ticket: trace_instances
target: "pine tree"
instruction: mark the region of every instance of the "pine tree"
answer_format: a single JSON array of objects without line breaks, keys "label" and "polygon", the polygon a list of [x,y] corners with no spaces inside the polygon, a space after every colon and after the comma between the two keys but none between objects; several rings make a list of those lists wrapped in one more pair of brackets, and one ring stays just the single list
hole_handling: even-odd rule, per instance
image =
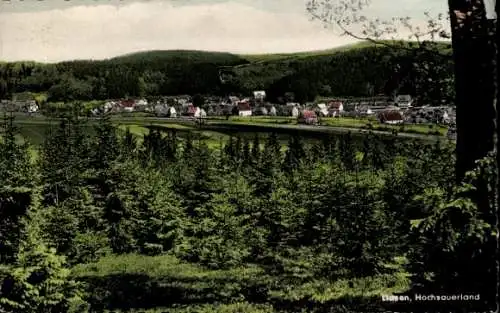
[{"label": "pine tree", "polygon": [[283,169],[290,174],[299,167],[304,158],[306,154],[302,143],[299,136],[291,136],[289,139],[288,147],[283,164]]},{"label": "pine tree", "polygon": [[258,245],[262,240],[260,229],[256,228],[253,208],[256,204],[250,187],[242,176],[234,173],[225,176],[222,182],[222,187],[219,193],[215,194],[211,199],[200,207],[198,214],[189,225],[191,235],[179,252],[182,257],[192,261],[199,262],[212,268],[228,268],[242,265],[250,256],[252,249],[252,245]]},{"label": "pine tree", "polygon": [[44,187],[43,195],[44,199],[43,203],[49,205],[59,203],[72,196],[78,189],[86,183],[86,176],[90,167],[91,154],[89,137],[87,133],[88,129],[85,122],[79,120],[77,116],[71,116],[62,120],[58,127],[54,130],[50,129],[42,146],[39,161],[39,166]]},{"label": "pine tree", "polygon": [[131,156],[135,155],[135,154],[137,150],[137,140],[135,136],[130,132],[130,128],[128,127],[127,127],[123,136],[120,142],[120,143],[122,154]]},{"label": "pine tree", "polygon": [[34,168],[31,163],[27,143],[19,144],[16,141],[17,130],[12,117],[5,117],[2,127],[4,131],[0,139],[0,248],[0,263],[11,263],[18,249],[20,237],[23,231],[23,227],[21,223],[22,218],[27,214],[29,206],[33,203],[32,193],[38,182],[38,178]]},{"label": "pine tree", "polygon": [[[114,161],[118,158],[120,154],[119,143],[115,128],[112,124],[109,115],[103,115],[99,120],[98,124],[95,128],[95,143],[92,149],[94,154],[92,158],[93,163],[92,165],[94,169],[99,170],[105,169],[109,168]],[[126,143],[132,145],[132,139],[127,137],[128,143]]]},{"label": "pine tree", "polygon": [[19,247],[14,262],[11,266],[4,267],[0,266],[0,275],[3,279],[0,291],[0,312],[24,312],[28,313],[43,312],[54,313],[58,312],[67,313],[84,313],[89,311],[89,305],[84,301],[83,286],[79,283],[71,279],[71,270],[66,267],[65,258],[56,254],[55,249],[48,248],[43,239],[39,223],[42,218],[37,215],[40,211],[38,197],[34,191],[34,200],[28,213],[22,220],[25,231],[20,237]]},{"label": "pine tree", "polygon": [[252,154],[252,160],[254,164],[259,162],[260,160],[260,141],[258,133],[255,133],[252,145],[251,156]]},{"label": "pine tree", "polygon": [[250,144],[247,138],[245,138],[247,137],[243,138],[242,149],[242,160],[244,165],[246,165],[250,164],[251,160],[251,151]]},{"label": "pine tree", "polygon": [[350,132],[346,134],[341,136],[339,152],[340,152],[340,158],[345,167],[349,170],[355,169],[354,168],[354,164],[355,152],[356,152],[353,139],[352,140],[352,136]]}]

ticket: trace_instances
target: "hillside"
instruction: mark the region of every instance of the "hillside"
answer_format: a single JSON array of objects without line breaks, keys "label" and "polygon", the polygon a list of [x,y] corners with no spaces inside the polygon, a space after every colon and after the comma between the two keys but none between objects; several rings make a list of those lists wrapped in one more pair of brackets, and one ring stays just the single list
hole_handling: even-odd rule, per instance
[{"label": "hillside", "polygon": [[[446,81],[451,75],[451,61],[444,62],[436,55],[411,47],[411,43],[404,43],[404,48],[398,49],[363,42],[328,50],[283,54],[240,55],[218,52],[176,50],[139,52],[99,61],[90,60],[68,61],[52,64],[43,64],[31,62],[0,63],[0,97],[5,98],[19,92],[48,93],[48,101],[62,101],[118,98],[134,96],[151,97],[163,95],[198,94],[225,95],[231,93],[248,94],[257,89],[266,90],[272,102],[282,100],[285,95],[294,94],[297,101],[306,101],[318,96],[363,96],[374,94],[400,92],[419,93],[418,89],[429,90],[416,85],[423,78],[436,77],[433,84],[435,99],[447,90],[434,82]],[[424,63],[426,70],[424,74],[418,67]]]}]

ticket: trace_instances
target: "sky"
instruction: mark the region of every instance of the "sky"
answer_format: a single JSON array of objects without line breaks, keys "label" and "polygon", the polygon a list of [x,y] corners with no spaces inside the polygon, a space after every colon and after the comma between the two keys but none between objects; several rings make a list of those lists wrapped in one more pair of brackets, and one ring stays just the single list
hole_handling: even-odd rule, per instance
[{"label": "sky", "polygon": [[[341,35],[337,29],[326,28],[318,21],[312,20],[306,9],[306,0],[70,0],[0,0],[0,61],[32,60],[42,62],[53,62],[78,59],[104,59],[138,51],[155,50],[187,49],[239,53],[280,53],[328,49],[355,42],[353,38]],[[370,6],[362,13],[368,17],[385,19],[395,16],[410,16],[418,24],[425,24],[424,12],[446,13],[446,0],[372,0]]]}]

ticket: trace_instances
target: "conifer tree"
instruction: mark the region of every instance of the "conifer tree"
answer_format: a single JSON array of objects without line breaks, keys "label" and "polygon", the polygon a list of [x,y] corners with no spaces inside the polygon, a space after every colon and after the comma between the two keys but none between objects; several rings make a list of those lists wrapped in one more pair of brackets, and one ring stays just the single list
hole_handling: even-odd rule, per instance
[{"label": "conifer tree", "polygon": [[355,152],[356,152],[353,139],[352,140],[352,136],[350,132],[348,132],[348,133],[341,136],[339,148],[340,158],[345,167],[349,170],[355,169],[354,168],[354,164]]},{"label": "conifer tree", "polygon": [[242,149],[242,159],[243,163],[245,166],[251,163],[251,151],[250,144],[247,138],[245,137],[243,138]]},{"label": "conifer tree", "polygon": [[43,238],[39,224],[42,219],[39,215],[40,209],[39,205],[40,201],[36,191],[33,192],[34,200],[31,205],[28,213],[22,220],[24,231],[20,237],[18,250],[13,264],[7,267],[0,265],[0,278],[2,278],[0,292],[0,312],[21,312],[32,313],[43,312],[54,313],[58,312],[67,313],[83,313],[88,312],[89,306],[84,300],[83,286],[71,278],[71,272],[66,263],[64,257],[57,255],[55,249],[48,248]]},{"label": "conifer tree", "polygon": [[283,169],[287,172],[291,173],[299,167],[305,156],[305,151],[302,142],[298,136],[294,135],[289,138],[288,148],[284,160],[283,165]]},{"label": "conifer tree", "polygon": [[255,227],[256,221],[253,217],[253,209],[256,203],[250,187],[244,178],[236,173],[226,175],[221,183],[222,187],[219,193],[215,194],[207,203],[202,204],[197,215],[189,225],[192,236],[188,237],[179,254],[188,260],[198,262],[212,268],[227,268],[242,265],[251,254],[252,246],[261,241],[259,229]]},{"label": "conifer tree", "polygon": [[29,207],[33,201],[32,193],[38,182],[38,178],[34,168],[31,163],[27,142],[20,144],[16,142],[16,136],[18,131],[14,124],[13,117],[4,117],[2,128],[3,132],[0,136],[0,237],[0,263],[12,262],[15,255],[18,250],[20,237],[23,231],[22,219],[28,212]]},{"label": "conifer tree", "polygon": [[56,129],[50,129],[42,146],[39,161],[39,166],[44,187],[43,195],[44,199],[43,203],[49,205],[61,202],[75,194],[80,186],[86,185],[86,176],[90,167],[91,155],[89,137],[86,133],[88,130],[86,123],[78,119],[78,116],[70,116],[63,119]]},{"label": "conifer tree", "polygon": [[252,156],[252,160],[254,164],[259,162],[260,158],[260,141],[258,133],[255,133],[252,144],[251,154]]},{"label": "conifer tree", "polygon": [[[92,158],[93,163],[92,165],[96,170],[100,170],[109,168],[114,161],[119,157],[120,152],[119,147],[119,143],[115,128],[112,124],[109,115],[104,114],[100,117],[99,122],[95,128],[95,144],[92,150],[93,150],[94,155]],[[129,143],[127,144],[132,144],[132,139],[128,137]]]},{"label": "conifer tree", "polygon": [[126,155],[133,156],[137,150],[137,140],[135,136],[130,132],[130,128],[128,127],[127,127],[120,142],[121,149],[121,153]]}]

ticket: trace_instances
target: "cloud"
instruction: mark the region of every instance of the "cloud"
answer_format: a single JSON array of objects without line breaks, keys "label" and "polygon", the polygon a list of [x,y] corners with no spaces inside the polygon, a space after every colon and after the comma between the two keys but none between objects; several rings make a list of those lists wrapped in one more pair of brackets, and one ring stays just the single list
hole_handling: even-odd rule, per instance
[{"label": "cloud", "polygon": [[238,53],[267,53],[304,51],[330,48],[354,42],[352,38],[338,36],[334,31],[324,29],[319,22],[311,22],[305,10],[306,0],[273,0],[271,6],[270,1],[256,0],[244,0],[230,1],[218,0],[124,1],[109,0],[109,4],[91,5],[82,5],[83,0],[75,0],[74,5],[66,5],[61,7],[47,6],[42,10],[19,10],[15,12],[7,10],[0,13],[0,60],[31,60],[51,62],[74,59],[102,59],[137,51],[151,50],[190,49],[233,52]]},{"label": "cloud", "polygon": [[52,61],[87,58],[100,59],[137,51],[155,49],[192,49],[226,51],[246,53],[265,53],[321,49],[345,44],[353,40],[346,38],[340,38],[315,23],[311,23],[305,14],[293,13],[274,13],[236,2],[177,6],[167,2],[134,2],[118,7],[114,5],[80,6],[36,12],[0,13],[0,36],[1,42],[0,59],[7,60],[30,59],[40,61]]}]

